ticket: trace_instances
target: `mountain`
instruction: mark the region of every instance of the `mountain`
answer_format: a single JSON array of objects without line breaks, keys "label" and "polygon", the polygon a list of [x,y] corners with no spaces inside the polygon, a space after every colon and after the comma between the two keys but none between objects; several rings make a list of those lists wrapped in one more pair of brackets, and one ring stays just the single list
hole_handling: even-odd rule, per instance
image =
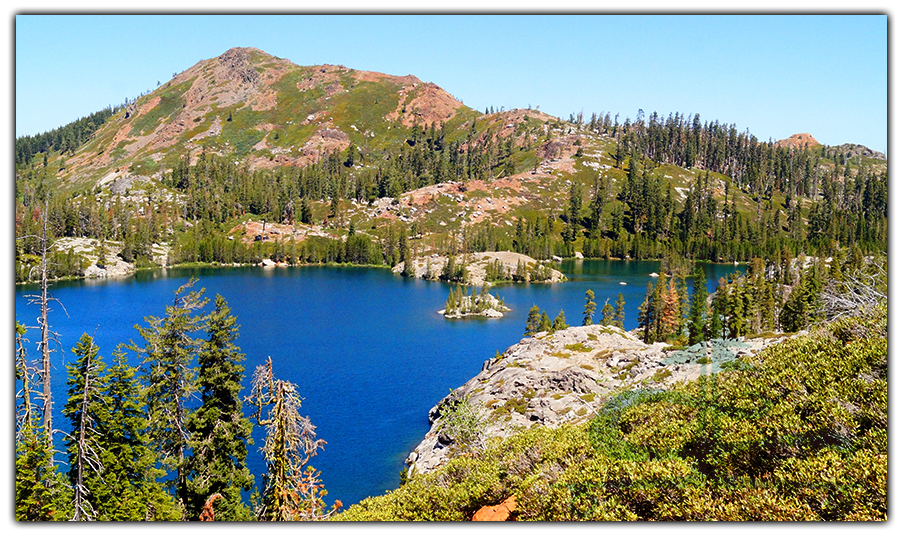
[{"label": "mountain", "polygon": [[[886,244],[887,163],[884,156],[860,146],[828,147],[804,133],[778,143],[764,142],[734,126],[675,113],[620,119],[618,114],[573,115],[566,121],[532,109],[474,111],[438,86],[410,75],[396,76],[333,65],[301,66],[254,48],[234,48],[175,75],[172,80],[120,108],[98,112],[50,133],[16,140],[16,231],[35,232],[42,212],[36,200],[46,184],[52,188],[50,231],[53,237],[105,241],[141,266],[156,260],[154,245],[169,247],[166,263],[348,262],[391,266],[426,255],[510,251],[543,261],[561,257],[661,259],[674,252],[684,258],[731,262],[780,258],[782,254],[831,254],[833,242],[879,252]],[[16,277],[27,276],[25,261],[37,256],[35,245],[23,240]],[[58,268],[76,271],[82,266],[75,257]]]},{"label": "mountain", "polygon": [[463,114],[469,118],[476,114],[435,84],[423,82],[411,75],[401,77],[331,65],[302,67],[254,48],[232,48],[216,58],[203,60],[150,93],[135,100],[107,121],[87,146],[66,161],[63,176],[73,181],[101,177],[115,169],[152,171],[168,168],[184,154],[194,156],[206,152],[246,159],[252,168],[271,168],[284,165],[303,166],[316,162],[326,153],[344,150],[352,144],[364,150],[387,147],[391,141],[400,141],[414,124],[447,123]]}]

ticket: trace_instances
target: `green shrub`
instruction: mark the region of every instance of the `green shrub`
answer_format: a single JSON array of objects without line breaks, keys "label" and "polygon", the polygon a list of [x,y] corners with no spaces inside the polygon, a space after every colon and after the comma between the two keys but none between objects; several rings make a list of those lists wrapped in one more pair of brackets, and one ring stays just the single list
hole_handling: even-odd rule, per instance
[{"label": "green shrub", "polygon": [[[334,518],[338,520],[466,520],[479,508],[516,496],[519,520],[718,520],[722,521],[885,520],[887,513],[887,364],[886,311],[869,316],[843,320],[764,350],[747,369],[703,376],[695,382],[674,384],[669,390],[629,390],[610,397],[588,424],[527,429],[504,440],[492,440],[478,457],[459,457],[429,474],[415,475],[399,490],[358,503]],[[517,410],[524,400],[510,399],[504,407]]]}]

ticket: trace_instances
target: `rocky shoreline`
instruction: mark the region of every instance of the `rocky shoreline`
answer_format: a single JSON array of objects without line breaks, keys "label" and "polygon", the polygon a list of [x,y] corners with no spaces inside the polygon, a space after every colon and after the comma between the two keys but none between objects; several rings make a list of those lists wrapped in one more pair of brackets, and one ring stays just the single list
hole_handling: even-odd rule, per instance
[{"label": "rocky shoreline", "polygon": [[[124,247],[124,242],[110,241],[101,241],[92,238],[78,237],[66,237],[57,239],[53,250],[59,253],[71,253],[90,263],[84,270],[83,277],[87,279],[126,276],[134,273],[135,267],[134,263],[127,262],[119,255]],[[154,243],[150,248],[152,262],[160,266],[166,266],[168,257],[169,249],[168,244],[160,244]]]},{"label": "rocky shoreline", "polygon": [[445,309],[437,311],[447,319],[455,319],[473,317],[496,318],[503,317],[505,312],[512,311],[502,301],[491,294],[483,291],[477,294],[465,295],[460,291],[458,295],[451,291]]},{"label": "rocky shoreline", "polygon": [[[467,272],[468,280],[465,284],[476,286],[481,286],[493,283],[486,279],[488,267],[492,265],[500,268],[504,274],[510,277],[517,273],[520,261],[527,272],[529,282],[541,282],[552,283],[563,282],[567,280],[566,276],[561,272],[529,256],[509,251],[498,251],[494,252],[479,252],[460,255],[454,257],[457,264],[463,265]],[[412,259],[412,272],[406,273],[406,263],[402,262],[392,268],[392,272],[396,274],[404,273],[409,276],[429,280],[439,280],[439,275],[448,262],[449,256],[432,255]]]},{"label": "rocky shoreline", "polygon": [[481,417],[483,438],[507,437],[516,431],[538,425],[550,427],[588,421],[612,394],[635,388],[665,388],[676,382],[689,381],[718,370],[724,361],[754,355],[767,346],[782,341],[786,336],[768,338],[705,342],[686,349],[673,350],[667,343],[646,344],[634,333],[610,326],[593,325],[563,329],[552,333],[545,332],[521,340],[499,356],[485,361],[481,372],[441,400],[427,414],[432,427],[406,460],[409,474],[426,473],[446,462],[457,445],[444,426],[443,409],[463,400]]}]

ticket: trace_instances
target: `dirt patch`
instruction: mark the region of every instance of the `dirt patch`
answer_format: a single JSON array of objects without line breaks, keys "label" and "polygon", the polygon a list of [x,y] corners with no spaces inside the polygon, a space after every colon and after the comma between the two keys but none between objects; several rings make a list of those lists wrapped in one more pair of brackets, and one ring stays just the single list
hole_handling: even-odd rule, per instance
[{"label": "dirt patch", "polygon": [[429,202],[434,198],[441,195],[450,195],[454,197],[463,193],[464,185],[457,183],[439,183],[441,184],[432,185],[413,190],[403,194],[403,199],[407,201],[409,205],[416,206],[421,206]]},{"label": "dirt patch", "polygon": [[441,123],[451,118],[462,104],[456,100],[445,91],[433,83],[414,83],[404,87],[399,93],[400,99],[396,110],[386,116],[387,120],[393,122],[399,121],[403,126],[410,127],[416,124],[423,126],[435,123]]},{"label": "dirt patch", "polygon": [[418,78],[412,75],[402,76],[394,76],[378,72],[368,71],[355,71],[352,75],[354,78],[360,81],[375,82],[380,82],[386,80],[405,86],[415,85],[422,82]]},{"label": "dirt patch", "polygon": [[330,154],[336,151],[342,151],[350,145],[350,140],[347,134],[340,130],[332,128],[323,128],[316,132],[304,146],[301,150],[302,154],[313,161],[318,161],[324,154]]},{"label": "dirt patch", "polygon": [[340,75],[347,73],[349,69],[343,66],[337,65],[319,65],[310,68],[309,75],[296,85],[297,89],[302,92],[323,86],[332,87],[336,86],[342,88],[338,82]]},{"label": "dirt patch", "polygon": [[247,244],[257,241],[285,242],[294,241],[300,242],[312,236],[335,238],[336,237],[323,231],[321,227],[316,225],[311,226],[300,223],[273,223],[257,221],[247,221],[231,229],[227,234],[232,238],[238,237],[242,243]]}]

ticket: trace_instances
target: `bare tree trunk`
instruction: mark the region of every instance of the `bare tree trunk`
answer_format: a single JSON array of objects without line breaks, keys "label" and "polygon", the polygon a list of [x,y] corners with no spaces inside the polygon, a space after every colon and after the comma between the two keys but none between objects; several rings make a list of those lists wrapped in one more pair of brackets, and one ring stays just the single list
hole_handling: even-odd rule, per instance
[{"label": "bare tree trunk", "polygon": [[[47,230],[49,197],[45,202],[43,214],[43,222],[41,242],[41,289],[40,304],[41,316],[40,320],[41,336],[42,372],[43,394],[43,413],[45,434],[52,451],[52,400],[50,366],[49,329],[48,320],[48,284],[47,241]],[[53,460],[53,454],[48,454],[48,465],[52,468]]]},{"label": "bare tree trunk", "polygon": [[81,521],[82,501],[84,492],[83,479],[83,474],[84,460],[86,452],[86,440],[85,436],[86,430],[87,409],[89,385],[90,373],[90,362],[89,360],[85,374],[85,379],[79,426],[78,453],[78,458],[76,463],[77,471],[75,489],[75,512],[74,521]]},{"label": "bare tree trunk", "polygon": [[78,424],[77,456],[75,461],[76,473],[76,479],[74,487],[74,521],[87,520],[92,520],[95,515],[95,511],[91,503],[84,498],[89,492],[84,485],[84,470],[85,464],[99,473],[102,468],[102,464],[95,451],[89,446],[87,434],[94,429],[94,421],[90,412],[89,403],[92,394],[96,394],[91,388],[95,386],[91,379],[95,368],[95,355],[93,338],[91,337],[85,354],[86,358],[84,369],[84,379],[82,399]]}]

